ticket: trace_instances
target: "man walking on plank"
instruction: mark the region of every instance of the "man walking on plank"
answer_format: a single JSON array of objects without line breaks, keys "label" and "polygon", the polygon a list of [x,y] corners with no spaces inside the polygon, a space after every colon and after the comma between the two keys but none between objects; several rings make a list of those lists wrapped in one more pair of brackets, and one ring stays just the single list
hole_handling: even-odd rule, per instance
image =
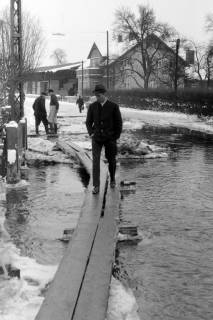
[{"label": "man walking on plank", "polygon": [[92,147],[93,165],[92,169],[93,181],[93,194],[99,193],[100,179],[100,160],[101,152],[103,145],[105,148],[105,156],[108,161],[110,177],[110,184],[111,188],[114,188],[116,183],[115,178],[116,165],[117,143],[117,138],[118,140],[122,131],[122,119],[119,107],[117,104],[107,99],[106,94],[106,90],[104,86],[100,84],[95,86],[93,93],[95,94],[97,101],[89,105],[86,122],[86,126],[89,134],[92,139]]}]

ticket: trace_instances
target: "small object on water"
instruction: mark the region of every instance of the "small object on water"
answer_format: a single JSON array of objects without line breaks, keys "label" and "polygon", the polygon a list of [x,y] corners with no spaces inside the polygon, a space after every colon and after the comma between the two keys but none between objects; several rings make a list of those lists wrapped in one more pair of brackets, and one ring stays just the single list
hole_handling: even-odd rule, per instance
[{"label": "small object on water", "polygon": [[126,186],[134,185],[135,187],[136,183],[135,181],[122,180],[120,183],[120,185],[121,187]]},{"label": "small object on water", "polygon": [[126,234],[118,233],[117,240],[119,243],[123,243],[127,245],[136,245],[141,241],[143,240],[143,237],[140,235],[139,234],[135,236],[133,236]]},{"label": "small object on water", "polygon": [[136,190],[136,183],[137,182],[124,180],[120,182],[120,189],[121,193],[126,192],[135,192]]},{"label": "small object on water", "polygon": [[117,238],[118,242],[122,242],[126,244],[133,245],[135,245],[143,239],[142,235],[138,233],[138,227],[136,226],[120,226],[119,229],[118,237]]},{"label": "small object on water", "polygon": [[138,234],[137,226],[120,226],[119,229],[119,233],[123,234],[127,234],[133,236],[137,236]]},{"label": "small object on water", "polygon": [[64,242],[69,242],[71,238],[74,231],[74,229],[64,229],[63,236],[60,238],[57,239]]}]

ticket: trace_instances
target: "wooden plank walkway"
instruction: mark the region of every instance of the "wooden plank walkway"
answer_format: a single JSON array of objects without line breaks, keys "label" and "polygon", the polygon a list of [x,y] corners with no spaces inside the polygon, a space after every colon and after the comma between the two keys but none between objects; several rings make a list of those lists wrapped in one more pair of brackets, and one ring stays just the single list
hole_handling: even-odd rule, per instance
[{"label": "wooden plank walkway", "polygon": [[117,227],[115,218],[118,217],[119,205],[119,193],[118,189],[112,189],[108,187],[105,206],[104,215],[100,220],[94,243],[93,249],[91,253],[90,260],[80,294],[74,315],[73,320],[105,320],[108,305],[109,289],[114,258],[115,247],[116,241]]},{"label": "wooden plank walkway", "polygon": [[[82,319],[87,320],[105,320],[112,266],[114,254],[116,227],[114,212],[118,212],[119,194],[117,189],[108,189],[105,202],[105,195],[108,172],[106,167],[102,162],[101,169],[101,178],[100,193],[97,195],[92,195],[91,191],[92,181],[90,180],[89,188],[85,194],[84,204],[82,206],[78,225],[75,231],[57,271],[54,279],[48,291],[44,301],[37,315],[35,320],[77,320]],[[89,155],[73,143],[66,143],[59,140],[58,144],[67,154],[71,154],[75,153],[79,160],[87,169],[91,174],[91,160]],[[104,202],[105,204],[104,216],[102,215]]]},{"label": "wooden plank walkway", "polygon": [[[61,140],[58,140],[56,144],[58,148],[68,155],[69,156],[73,158],[77,158],[81,165],[85,167],[86,171],[90,174],[91,174],[92,168],[91,155],[75,144],[71,142],[65,142]],[[106,170],[105,166],[101,165],[102,170]]]}]

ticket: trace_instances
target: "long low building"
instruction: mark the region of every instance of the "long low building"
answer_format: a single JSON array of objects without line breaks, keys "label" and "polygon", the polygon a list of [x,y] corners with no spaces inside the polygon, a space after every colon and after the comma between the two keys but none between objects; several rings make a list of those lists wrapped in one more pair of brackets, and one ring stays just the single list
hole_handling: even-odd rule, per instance
[{"label": "long low building", "polygon": [[78,80],[76,76],[76,70],[80,67],[81,62],[77,62],[75,63],[70,63],[58,65],[43,67],[38,68],[33,72],[26,75],[25,79],[24,89],[25,93],[30,94],[40,94],[40,92],[44,91],[46,92],[51,87],[56,93],[62,95],[60,96],[75,95],[78,90]]}]

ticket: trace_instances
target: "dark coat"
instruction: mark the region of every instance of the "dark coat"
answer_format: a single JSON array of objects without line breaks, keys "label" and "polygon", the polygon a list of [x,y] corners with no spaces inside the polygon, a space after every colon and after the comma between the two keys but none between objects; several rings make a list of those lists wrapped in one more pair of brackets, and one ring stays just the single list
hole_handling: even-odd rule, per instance
[{"label": "dark coat", "polygon": [[46,117],[47,115],[45,105],[45,98],[42,97],[42,96],[38,96],[40,97],[36,98],[34,102],[32,107],[33,107],[35,117]]},{"label": "dark coat", "polygon": [[83,98],[79,97],[76,102],[76,104],[80,105],[78,106],[80,107],[84,105],[84,101]]},{"label": "dark coat", "polygon": [[59,103],[57,98],[55,94],[52,94],[50,97],[50,105],[52,105],[56,106],[56,111],[60,110],[59,109]]},{"label": "dark coat", "polygon": [[97,101],[91,104],[90,105],[87,114],[86,124],[89,135],[94,134],[94,140],[99,141],[116,140],[119,138],[122,131],[122,120],[120,111],[118,105],[111,101],[107,100],[103,106]]}]

